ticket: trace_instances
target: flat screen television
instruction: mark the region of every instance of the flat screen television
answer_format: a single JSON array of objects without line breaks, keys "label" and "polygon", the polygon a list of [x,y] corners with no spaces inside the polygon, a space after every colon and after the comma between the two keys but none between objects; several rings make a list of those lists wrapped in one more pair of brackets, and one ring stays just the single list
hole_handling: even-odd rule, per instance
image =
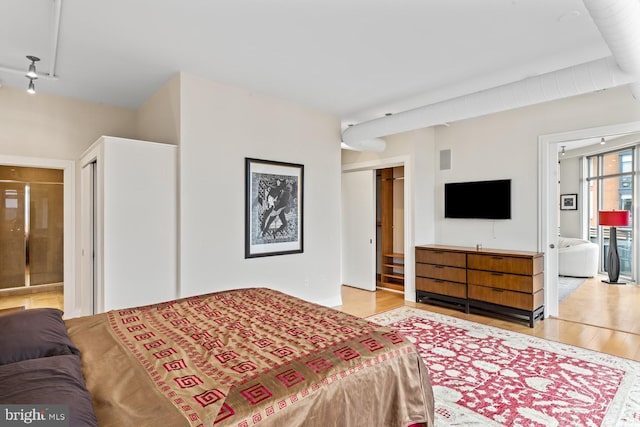
[{"label": "flat screen television", "polygon": [[511,219],[511,179],[503,179],[503,180],[445,183],[445,189],[444,212],[445,218],[463,218],[500,220]]}]

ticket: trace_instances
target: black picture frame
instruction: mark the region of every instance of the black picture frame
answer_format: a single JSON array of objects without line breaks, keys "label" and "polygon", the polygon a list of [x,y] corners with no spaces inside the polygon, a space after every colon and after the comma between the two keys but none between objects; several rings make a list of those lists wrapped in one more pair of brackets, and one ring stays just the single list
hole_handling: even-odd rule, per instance
[{"label": "black picture frame", "polygon": [[577,194],[561,194],[560,197],[560,209],[563,210],[576,210],[578,209],[577,204]]},{"label": "black picture frame", "polygon": [[245,258],[251,258],[299,253],[303,253],[303,234],[304,165],[298,164],[251,158],[245,158]]}]

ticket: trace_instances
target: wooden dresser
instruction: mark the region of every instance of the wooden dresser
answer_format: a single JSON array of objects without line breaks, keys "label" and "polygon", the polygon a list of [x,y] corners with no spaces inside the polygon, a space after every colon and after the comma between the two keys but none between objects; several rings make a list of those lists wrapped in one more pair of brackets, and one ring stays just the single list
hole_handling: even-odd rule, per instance
[{"label": "wooden dresser", "polygon": [[436,245],[416,246],[416,301],[462,309],[466,312],[475,312],[495,315],[511,319],[526,321],[532,328],[535,321],[542,318],[544,309],[544,295],[543,254],[536,252],[515,251]]}]

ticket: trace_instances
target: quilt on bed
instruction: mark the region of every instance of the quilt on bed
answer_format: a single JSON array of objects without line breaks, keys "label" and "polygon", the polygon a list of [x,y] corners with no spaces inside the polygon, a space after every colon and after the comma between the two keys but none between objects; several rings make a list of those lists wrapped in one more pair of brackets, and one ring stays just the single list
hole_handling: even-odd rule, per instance
[{"label": "quilt on bed", "polygon": [[426,369],[412,344],[393,330],[338,311],[307,302],[264,287],[215,293],[66,321],[70,337],[80,350],[87,387],[92,393],[100,426],[119,425],[249,426],[254,425],[330,425],[405,426],[415,423],[432,425],[433,399]]}]

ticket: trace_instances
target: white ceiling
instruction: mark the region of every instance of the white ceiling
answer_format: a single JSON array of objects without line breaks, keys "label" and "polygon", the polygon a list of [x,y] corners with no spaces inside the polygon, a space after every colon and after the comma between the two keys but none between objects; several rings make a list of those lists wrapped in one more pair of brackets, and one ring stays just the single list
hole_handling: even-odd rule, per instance
[{"label": "white ceiling", "polygon": [[53,26],[56,1],[62,1],[58,49],[55,64],[56,79],[39,78],[36,83],[38,91],[123,107],[137,108],[175,74],[180,71],[282,98],[341,116],[345,123],[354,123],[495,86],[611,55],[581,0],[101,0],[1,0],[0,5],[0,82],[6,86],[26,88],[28,82],[22,72],[13,73],[8,69],[27,70],[27,54],[43,59],[37,64],[39,73],[49,73],[52,63]]}]

